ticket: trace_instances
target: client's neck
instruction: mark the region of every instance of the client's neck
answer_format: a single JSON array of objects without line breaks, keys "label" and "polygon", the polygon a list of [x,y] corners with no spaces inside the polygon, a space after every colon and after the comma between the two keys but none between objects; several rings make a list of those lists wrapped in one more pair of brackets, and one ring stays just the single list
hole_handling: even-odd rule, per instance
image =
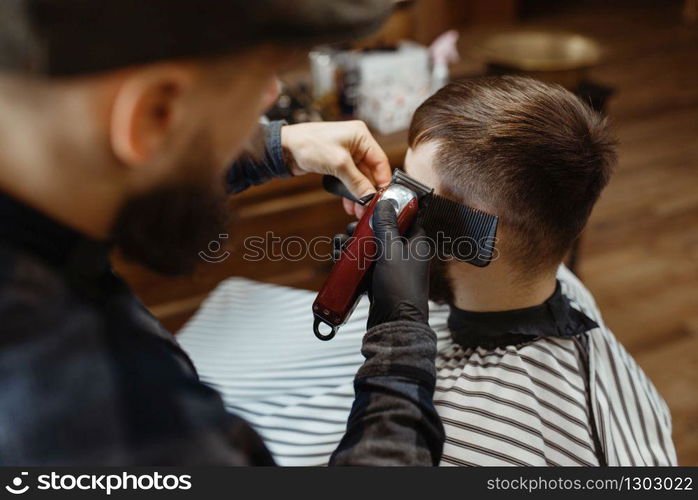
[{"label": "client's neck", "polygon": [[526,308],[542,304],[554,293],[556,285],[556,268],[537,273],[529,277],[523,277],[504,262],[500,261],[492,262],[488,267],[478,268],[462,263],[452,263],[449,267],[449,274],[453,296],[453,305],[460,309],[471,311],[500,311]]}]

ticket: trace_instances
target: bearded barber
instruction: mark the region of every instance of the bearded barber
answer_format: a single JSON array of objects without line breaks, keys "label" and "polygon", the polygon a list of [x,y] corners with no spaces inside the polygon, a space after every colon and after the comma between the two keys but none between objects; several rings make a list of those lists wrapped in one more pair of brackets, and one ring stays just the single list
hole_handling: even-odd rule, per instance
[{"label": "bearded barber", "polygon": [[[246,422],[226,411],[218,393],[200,382],[188,357],[111,270],[107,254],[115,247],[132,260],[164,273],[189,272],[200,249],[221,231],[226,195],[274,177],[316,172],[338,175],[359,198],[390,178],[388,160],[364,126],[357,122],[267,127],[264,158],[234,162],[262,113],[276,98],[275,73],[298,47],[360,35],[381,23],[391,5],[390,0],[272,0],[124,1],[22,0],[0,3],[0,285],[0,461],[5,465],[274,464],[262,440]],[[444,435],[433,405],[435,336],[427,324],[427,262],[378,260],[372,280],[373,303],[363,349],[366,361],[355,377],[356,399],[344,438],[331,460],[332,465],[431,465],[439,462]],[[417,237],[406,243],[396,238],[396,220],[390,205],[379,205],[373,223],[379,245],[427,244]]]}]

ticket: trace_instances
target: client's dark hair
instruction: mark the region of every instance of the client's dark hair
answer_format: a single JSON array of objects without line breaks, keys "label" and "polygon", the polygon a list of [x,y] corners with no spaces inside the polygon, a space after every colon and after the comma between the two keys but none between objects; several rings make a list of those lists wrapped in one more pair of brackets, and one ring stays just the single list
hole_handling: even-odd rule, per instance
[{"label": "client's dark hair", "polygon": [[433,141],[437,146],[433,168],[439,178],[441,193],[460,201],[484,207],[500,216],[501,227],[506,229],[510,240],[500,251],[508,254],[517,262],[525,263],[528,269],[547,267],[560,261],[584,226],[595,203],[608,180],[615,162],[615,142],[610,134],[606,119],[564,88],[523,77],[483,77],[451,83],[424,102],[415,113],[409,132],[409,147]]}]

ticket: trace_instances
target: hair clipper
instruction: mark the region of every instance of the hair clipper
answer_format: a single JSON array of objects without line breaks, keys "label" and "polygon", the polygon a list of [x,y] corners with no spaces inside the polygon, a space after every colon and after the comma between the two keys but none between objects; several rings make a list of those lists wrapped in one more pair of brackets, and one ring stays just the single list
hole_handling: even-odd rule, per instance
[{"label": "hair clipper", "polygon": [[[380,200],[388,200],[394,207],[400,234],[405,234],[415,219],[419,208],[418,195],[407,187],[394,181],[386,187],[379,190],[367,205],[365,212],[359,221],[352,236],[319,293],[313,305],[313,311],[315,318],[313,329],[316,336],[322,340],[330,340],[336,334],[337,328],[346,322],[359,300],[365,288],[364,281],[377,253],[377,245],[373,237],[372,218],[375,206]],[[328,334],[320,333],[319,326],[322,322],[332,328]]]},{"label": "hair clipper", "polygon": [[[389,185],[380,189],[366,205],[366,210],[313,303],[314,324],[313,331],[320,340],[330,340],[335,336],[337,329],[347,321],[366,288],[366,278],[377,255],[377,247],[372,228],[372,217],[376,204],[382,200],[388,200],[394,207],[400,234],[404,235],[417,218],[428,234],[439,231],[450,237],[466,237],[478,242],[473,251],[459,253],[458,249],[449,246],[446,250],[458,260],[465,261],[477,266],[486,266],[492,258],[498,217],[474,209],[433,194],[433,190],[396,169]],[[358,202],[338,179],[325,175],[323,182],[325,190]],[[327,333],[321,333],[319,327],[324,323],[332,329]]]}]

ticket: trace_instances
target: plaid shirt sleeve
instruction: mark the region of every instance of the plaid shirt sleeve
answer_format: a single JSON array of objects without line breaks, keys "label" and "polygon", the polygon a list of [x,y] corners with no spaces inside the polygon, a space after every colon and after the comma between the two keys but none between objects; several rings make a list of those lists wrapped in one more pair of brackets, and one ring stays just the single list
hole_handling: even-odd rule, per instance
[{"label": "plaid shirt sleeve", "polygon": [[291,176],[286,164],[281,142],[281,129],[285,121],[273,121],[263,126],[265,139],[265,149],[263,158],[257,159],[247,156],[242,157],[232,164],[227,173],[226,180],[228,192],[236,194],[252,186],[262,184],[274,178],[289,177]]},{"label": "plaid shirt sleeve", "polygon": [[354,383],[356,397],[348,421],[346,434],[331,458],[330,465],[412,465],[439,465],[445,436],[442,424],[433,404],[435,381],[436,336],[428,325],[409,321],[398,321],[377,326],[368,331],[364,338],[362,353],[367,359],[358,372]]}]

